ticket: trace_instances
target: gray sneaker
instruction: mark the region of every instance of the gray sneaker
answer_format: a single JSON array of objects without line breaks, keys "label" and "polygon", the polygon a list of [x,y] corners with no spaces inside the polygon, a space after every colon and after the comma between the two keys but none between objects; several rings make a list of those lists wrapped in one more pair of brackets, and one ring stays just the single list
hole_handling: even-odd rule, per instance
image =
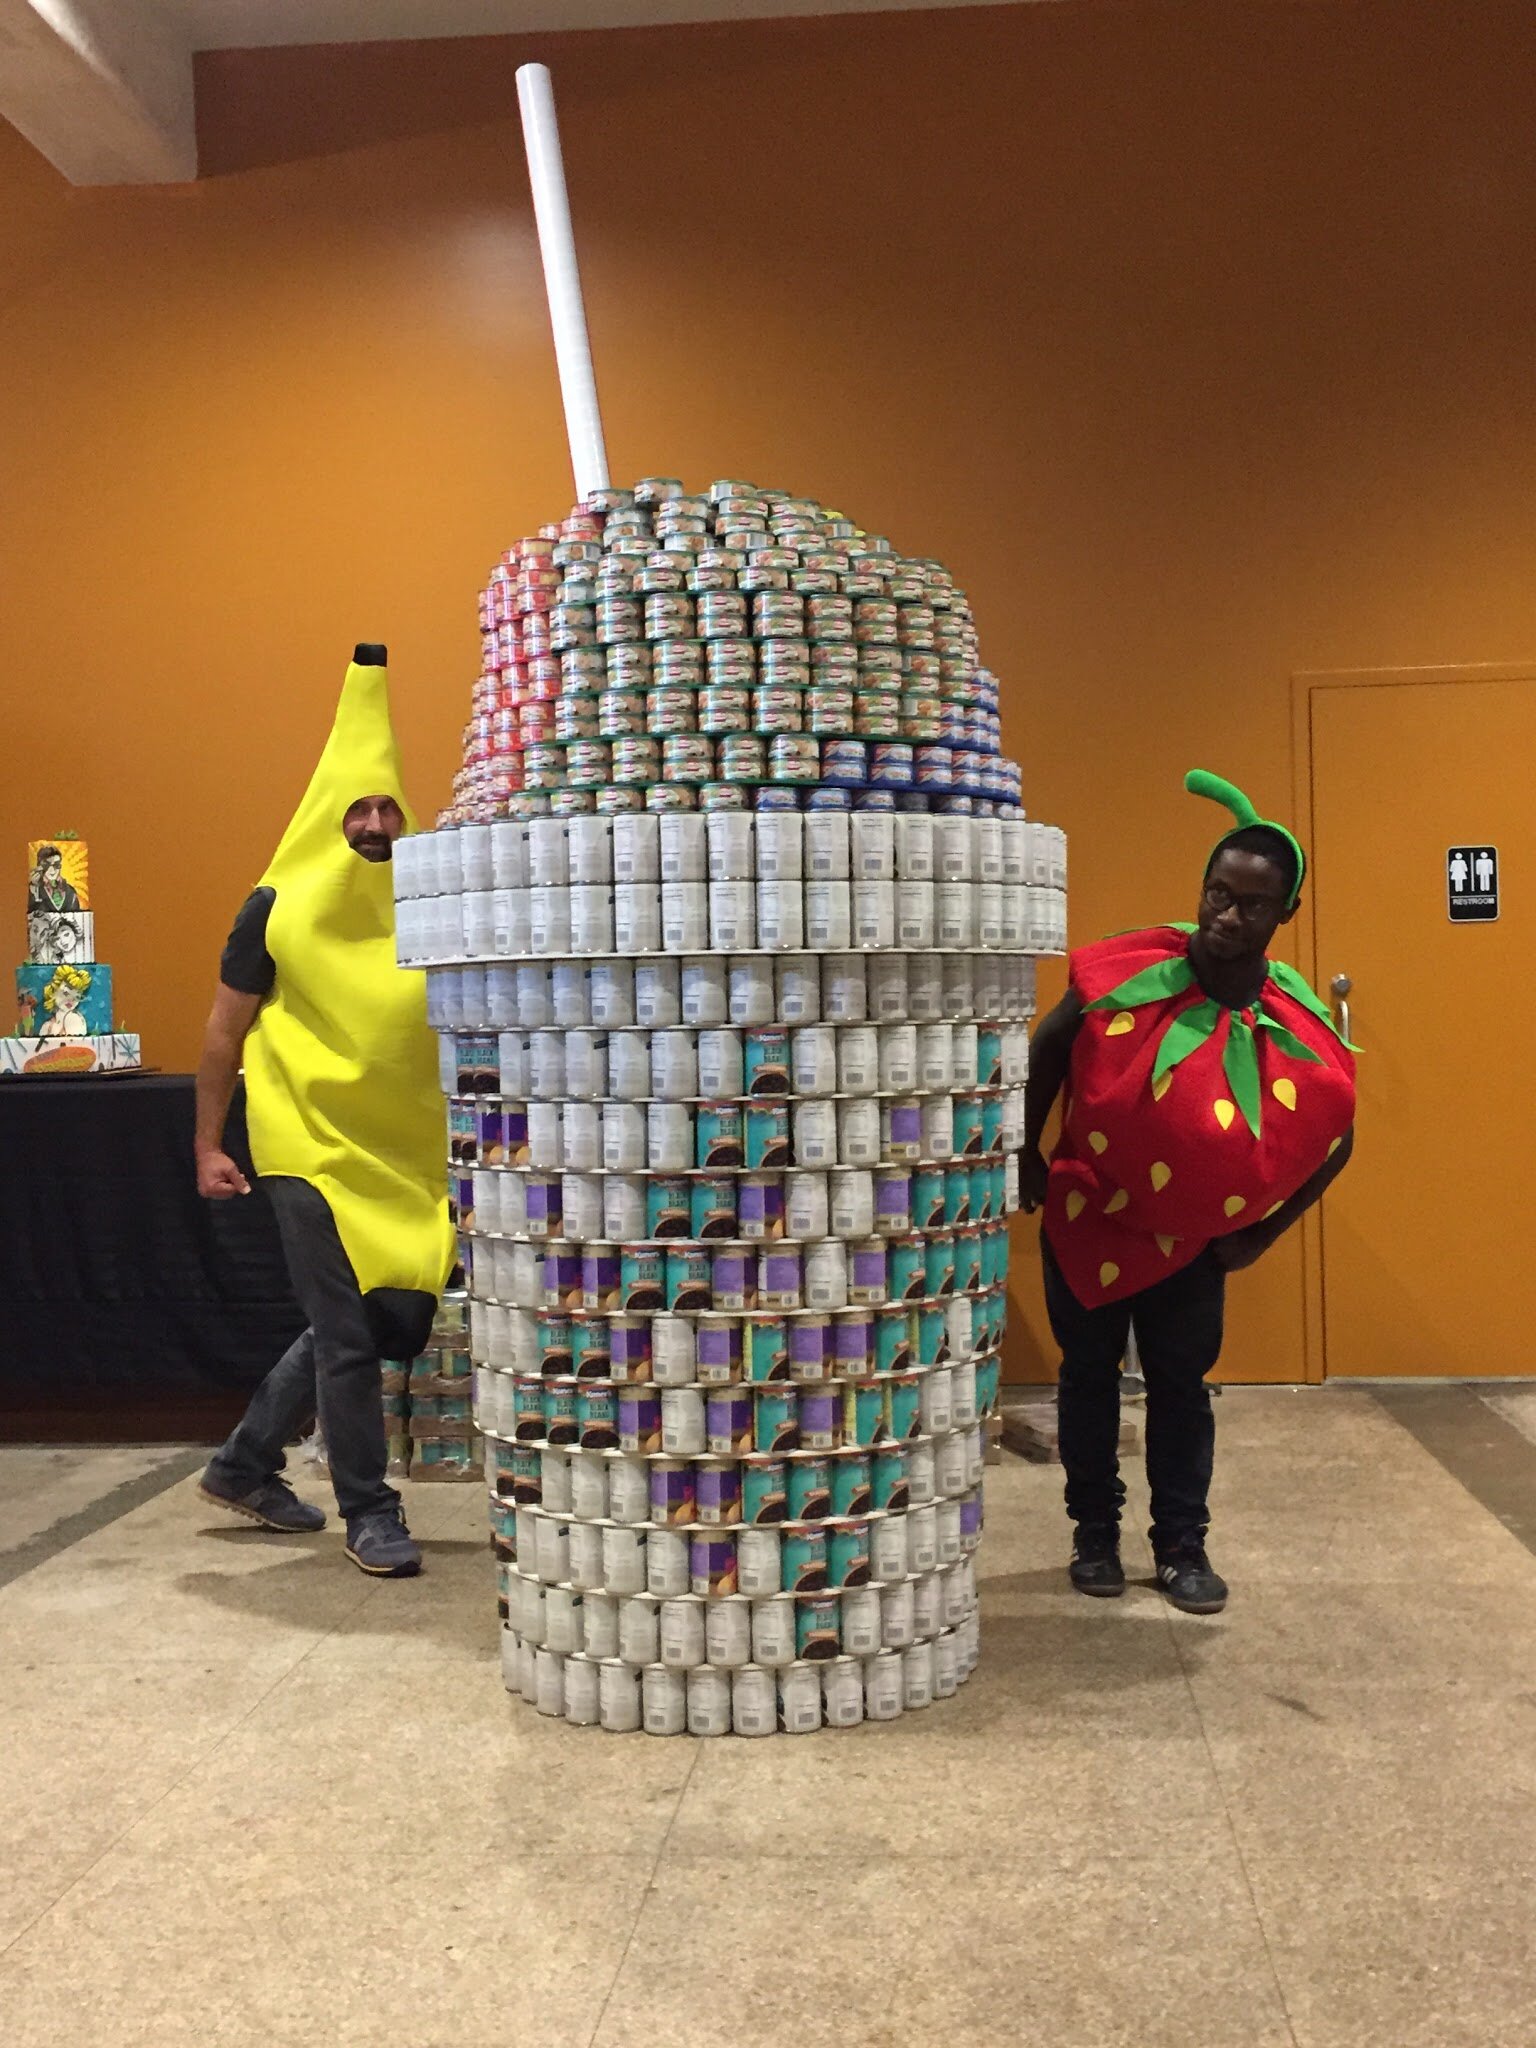
[{"label": "gray sneaker", "polygon": [[415,1575],[420,1571],[422,1560],[420,1548],[410,1536],[401,1507],[395,1505],[350,1518],[347,1525],[346,1555],[365,1573],[375,1576],[401,1578]]},{"label": "gray sneaker", "polygon": [[288,1484],[280,1479],[272,1478],[244,1495],[234,1496],[220,1488],[206,1470],[198,1487],[201,1496],[213,1504],[249,1519],[268,1529],[285,1533],[312,1533],[326,1527],[327,1517],[323,1511],[300,1500]]}]

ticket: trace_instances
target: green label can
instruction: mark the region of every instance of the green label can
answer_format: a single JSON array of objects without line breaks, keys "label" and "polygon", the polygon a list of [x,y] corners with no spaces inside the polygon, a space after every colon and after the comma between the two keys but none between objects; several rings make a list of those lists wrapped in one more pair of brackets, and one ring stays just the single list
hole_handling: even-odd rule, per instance
[{"label": "green label can", "polygon": [[920,1382],[917,1377],[894,1378],[880,1383],[885,1395],[887,1429],[892,1441],[900,1443],[921,1433]]},{"label": "green label can", "polygon": [[892,1513],[905,1512],[910,1504],[910,1486],[905,1452],[897,1447],[876,1451],[872,1458],[872,1504],[874,1509]]},{"label": "green label can", "polygon": [[927,1239],[925,1251],[925,1292],[929,1298],[950,1294],[956,1285],[956,1242],[954,1234],[946,1230],[933,1233]]},{"label": "green label can", "polygon": [[923,1167],[916,1170],[912,1177],[912,1217],[914,1230],[923,1231],[938,1227],[945,1219],[946,1173],[941,1167]]},{"label": "green label can", "polygon": [[945,1183],[944,1224],[952,1228],[969,1220],[971,1199],[971,1170],[966,1166],[947,1168],[944,1177]]},{"label": "green label can", "polygon": [[888,1251],[889,1296],[893,1301],[922,1299],[926,1291],[925,1260],[925,1239],[916,1235],[890,1241]]}]

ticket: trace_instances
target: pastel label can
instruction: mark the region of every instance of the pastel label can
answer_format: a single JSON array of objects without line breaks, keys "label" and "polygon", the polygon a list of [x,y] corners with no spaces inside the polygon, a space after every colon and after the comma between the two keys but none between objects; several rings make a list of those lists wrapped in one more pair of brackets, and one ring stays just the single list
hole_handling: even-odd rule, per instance
[{"label": "pastel label can", "polygon": [[697,1110],[695,1120],[697,1167],[704,1169],[742,1166],[744,1158],[744,1134],[742,1109],[735,1103],[702,1103]]},{"label": "pastel label can", "polygon": [[695,1521],[695,1468],[686,1460],[658,1460],[650,1466],[650,1496],[652,1521],[664,1526],[679,1526]]},{"label": "pastel label can", "polygon": [[747,1525],[783,1523],[787,1514],[787,1463],[780,1459],[755,1459],[742,1465],[742,1520]]},{"label": "pastel label can", "polygon": [[957,1293],[974,1293],[980,1290],[982,1250],[980,1228],[972,1224],[956,1233],[954,1248],[953,1290]]},{"label": "pastel label can", "polygon": [[707,1310],[712,1304],[712,1265],[710,1253],[705,1249],[690,1245],[667,1249],[665,1268],[665,1304],[672,1311]]},{"label": "pastel label can", "polygon": [[577,1394],[574,1384],[545,1384],[544,1391],[544,1431],[546,1440],[552,1444],[574,1444],[578,1439]]},{"label": "pastel label can", "polygon": [[[840,1631],[841,1603],[835,1596],[828,1596],[796,1602],[796,1658],[823,1664],[841,1655]],[[818,1700],[817,1722],[820,1717]]]},{"label": "pastel label can", "polygon": [[620,1307],[624,1310],[659,1309],[665,1305],[665,1253],[653,1247],[632,1244],[622,1246],[620,1252]]},{"label": "pastel label can", "polygon": [[826,1377],[830,1367],[830,1318],[818,1315],[797,1316],[788,1326],[788,1374],[798,1382],[818,1382]]},{"label": "pastel label can", "polygon": [[690,1576],[692,1593],[703,1598],[720,1598],[734,1596],[738,1591],[737,1545],[734,1534],[696,1535],[690,1542]]},{"label": "pastel label can", "polygon": [[556,1314],[540,1314],[537,1328],[537,1353],[540,1372],[546,1377],[569,1375],[573,1370],[571,1323],[569,1317]]},{"label": "pastel label can", "polygon": [[736,1237],[738,1224],[735,1180],[726,1175],[709,1175],[696,1178],[691,1185],[691,1237],[702,1240]]},{"label": "pastel label can", "polygon": [[787,1592],[806,1592],[824,1590],[828,1583],[826,1534],[818,1528],[786,1530],[781,1547],[782,1588]]},{"label": "pastel label can", "polygon": [[840,1440],[840,1396],[835,1386],[802,1389],[799,1406],[802,1449],[810,1451],[830,1451],[837,1448]]},{"label": "pastel label can", "polygon": [[788,1462],[787,1487],[788,1519],[793,1522],[823,1520],[831,1510],[831,1476],[835,1461],[824,1457],[806,1458],[802,1457]]},{"label": "pastel label can", "polygon": [[874,1317],[868,1308],[858,1308],[837,1314],[832,1323],[833,1369],[840,1378],[863,1377],[871,1371],[874,1339]]},{"label": "pastel label can", "polygon": [[868,1305],[883,1302],[887,1297],[887,1254],[885,1242],[876,1237],[852,1245],[849,1266],[849,1302]]},{"label": "pastel label can", "polygon": [[843,1441],[850,1446],[869,1447],[887,1441],[889,1433],[885,1395],[886,1382],[877,1380],[845,1384],[843,1389],[844,1411]]},{"label": "pastel label can", "polygon": [[757,1258],[751,1251],[733,1247],[716,1249],[711,1256],[711,1281],[713,1306],[717,1311],[740,1312],[751,1310],[756,1304]]},{"label": "pastel label can", "polygon": [[794,1389],[759,1386],[755,1394],[754,1429],[754,1447],[760,1452],[768,1453],[798,1449],[800,1440],[798,1398]]},{"label": "pastel label can", "polygon": [[910,1487],[905,1452],[895,1446],[875,1451],[871,1459],[871,1488],[873,1509],[889,1513],[903,1513],[910,1507]]},{"label": "pastel label can", "polygon": [[889,1164],[877,1170],[874,1181],[875,1199],[875,1229],[890,1235],[899,1235],[912,1231],[912,1176],[901,1164]]},{"label": "pastel label can", "polygon": [[790,1034],[779,1026],[749,1029],[745,1034],[743,1050],[746,1093],[752,1097],[774,1097],[788,1094],[790,1082]]},{"label": "pastel label can", "polygon": [[788,1325],[784,1320],[753,1320],[746,1325],[744,1336],[746,1377],[749,1382],[759,1384],[785,1380],[790,1377]]},{"label": "pastel label can", "polygon": [[780,1243],[759,1253],[758,1270],[758,1301],[763,1309],[790,1309],[800,1307],[802,1285],[802,1260],[799,1246]]},{"label": "pastel label can", "polygon": [[790,1157],[789,1110],[783,1103],[767,1104],[755,1103],[748,1106],[745,1115],[745,1161],[750,1170],[787,1166]]},{"label": "pastel label can", "polygon": [[615,1377],[612,1372],[610,1325],[605,1318],[596,1317],[591,1320],[572,1322],[572,1368],[577,1380],[606,1380]]},{"label": "pastel label can", "polygon": [[926,1242],[925,1257],[925,1294],[930,1297],[950,1294],[954,1290],[956,1283],[956,1239],[953,1233],[942,1231],[929,1234]]},{"label": "pastel label can", "polygon": [[828,1531],[828,1563],[830,1584],[837,1589],[867,1585],[871,1578],[870,1533],[868,1522],[858,1522],[849,1527],[834,1528]]},{"label": "pastel label can", "polygon": [[920,1300],[926,1293],[925,1255],[926,1246],[924,1238],[913,1236],[892,1241],[887,1250],[888,1298],[895,1300]]},{"label": "pastel label can", "polygon": [[611,1359],[611,1375],[616,1381],[649,1382],[652,1370],[651,1321],[646,1317],[620,1315],[611,1318],[607,1324]]},{"label": "pastel label can", "polygon": [[907,1371],[916,1364],[914,1322],[921,1312],[888,1307],[877,1312],[875,1322],[875,1370],[882,1375]]},{"label": "pastel label can", "polygon": [[612,1387],[582,1386],[577,1391],[578,1442],[585,1449],[618,1449],[617,1398]]},{"label": "pastel label can", "polygon": [[916,1377],[891,1378],[879,1383],[884,1392],[888,1432],[891,1440],[900,1443],[921,1433],[920,1382]]},{"label": "pastel label can", "polygon": [[696,1469],[696,1509],[699,1523],[711,1525],[736,1525],[742,1516],[742,1479],[740,1466],[733,1461],[699,1464]]},{"label": "pastel label can", "polygon": [[846,1453],[832,1462],[831,1483],[831,1515],[839,1518],[867,1514],[871,1506],[871,1458],[862,1454],[850,1455]]},{"label": "pastel label can", "polygon": [[741,1386],[709,1392],[705,1405],[706,1449],[714,1456],[728,1456],[751,1449],[753,1433],[753,1398],[749,1389]]},{"label": "pastel label can", "polygon": [[662,1239],[688,1236],[691,1225],[691,1199],[689,1183],[683,1176],[659,1175],[648,1180],[646,1194],[646,1235],[651,1238]]},{"label": "pastel label can", "polygon": [[785,1216],[783,1180],[769,1175],[747,1175],[735,1183],[737,1203],[736,1229],[741,1238],[754,1241],[778,1238],[784,1234]]},{"label": "pastel label can", "polygon": [[584,1248],[581,1257],[581,1306],[590,1313],[604,1313],[618,1307],[621,1278],[621,1260],[618,1246],[602,1244]]}]

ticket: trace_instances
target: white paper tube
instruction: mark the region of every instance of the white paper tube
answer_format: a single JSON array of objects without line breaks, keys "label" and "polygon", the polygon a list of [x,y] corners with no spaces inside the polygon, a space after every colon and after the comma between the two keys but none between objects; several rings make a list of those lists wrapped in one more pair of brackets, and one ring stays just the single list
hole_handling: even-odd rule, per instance
[{"label": "white paper tube", "polygon": [[518,68],[517,79],[521,116],[577,498],[608,485],[609,475],[568,200],[550,73],[546,65],[528,64]]}]

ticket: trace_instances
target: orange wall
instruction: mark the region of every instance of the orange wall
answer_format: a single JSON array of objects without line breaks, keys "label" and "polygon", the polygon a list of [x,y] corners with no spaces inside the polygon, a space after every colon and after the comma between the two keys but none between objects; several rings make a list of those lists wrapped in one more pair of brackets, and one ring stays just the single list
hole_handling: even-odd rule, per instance
[{"label": "orange wall", "polygon": [[[600,35],[218,55],[199,65],[205,177],[194,189],[73,191],[11,131],[0,128],[0,545],[7,745],[0,757],[0,810],[20,957],[23,840],[68,826],[88,834],[120,1014],[163,1067],[191,1064],[224,930],[303,786],[353,640],[389,639],[399,726],[423,807],[445,792],[477,657],[473,596],[499,548],[567,505],[569,486],[515,117],[514,66],[534,54],[554,64],[615,474],[747,475],[819,496],[953,566],[972,593],[1032,808],[1071,830],[1076,935],[1188,912],[1212,820],[1178,794],[1184,766],[1206,760],[1280,808],[1291,795],[1287,675],[1296,668],[1525,657],[1536,647],[1531,113],[1536,67],[1528,0],[1073,0],[1068,4]],[[1238,1372],[1300,1369],[1299,1259],[1290,1246],[1240,1286],[1230,1358]],[[1020,1368],[1041,1355],[1021,1328]]]}]

